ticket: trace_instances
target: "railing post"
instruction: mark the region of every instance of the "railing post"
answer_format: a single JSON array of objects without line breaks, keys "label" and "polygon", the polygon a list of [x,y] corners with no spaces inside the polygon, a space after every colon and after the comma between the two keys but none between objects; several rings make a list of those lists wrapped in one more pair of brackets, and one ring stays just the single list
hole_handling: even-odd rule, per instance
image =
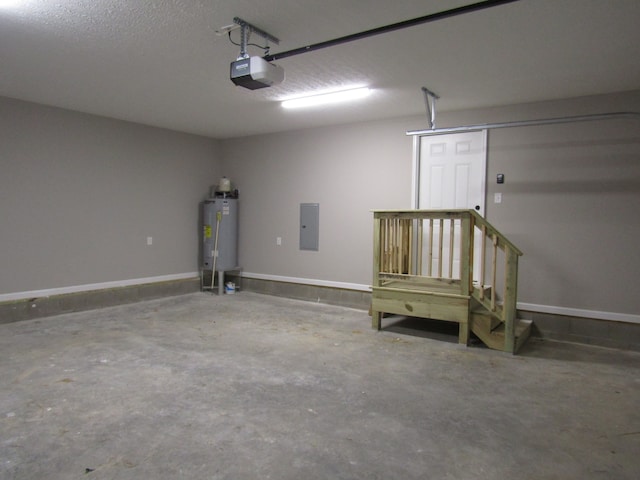
[{"label": "railing post", "polygon": [[[380,287],[380,279],[379,275],[381,264],[381,259],[384,254],[381,247],[381,219],[380,214],[374,212],[374,220],[373,257],[373,287]],[[371,313],[372,317],[372,328],[378,330],[381,328],[381,319],[382,315],[381,312],[375,311],[372,309]]]},{"label": "railing post", "polygon": [[507,244],[505,250],[506,261],[505,262],[505,283],[504,296],[503,313],[505,325],[505,343],[504,348],[505,352],[515,353],[515,327],[517,311],[517,288],[518,256]]},{"label": "railing post", "polygon": [[470,295],[472,286],[472,266],[471,262],[473,257],[472,252],[473,244],[471,238],[471,220],[470,215],[467,214],[462,216],[461,221],[461,237],[460,260],[460,273],[461,295]]},{"label": "railing post", "polygon": [[[462,215],[460,225],[461,234],[460,255],[460,293],[465,296],[470,297],[472,290],[472,285],[470,279],[472,272],[472,266],[471,266],[472,252],[471,230],[472,226],[471,217],[469,213]],[[459,324],[459,343],[468,345],[470,328],[470,299],[469,297],[467,312],[467,321]]]},{"label": "railing post", "polygon": [[486,226],[487,225],[483,224],[481,230],[481,235],[480,258],[479,287],[480,285],[480,299],[484,301],[485,293],[485,271],[486,249]]},{"label": "railing post", "polygon": [[[474,272],[475,254],[476,256],[475,247],[475,218],[473,214],[469,214],[469,219],[468,231],[469,239],[469,270],[468,277],[469,291],[471,295],[474,291],[473,286],[474,276],[475,270]],[[464,232],[464,221],[461,226]]]}]

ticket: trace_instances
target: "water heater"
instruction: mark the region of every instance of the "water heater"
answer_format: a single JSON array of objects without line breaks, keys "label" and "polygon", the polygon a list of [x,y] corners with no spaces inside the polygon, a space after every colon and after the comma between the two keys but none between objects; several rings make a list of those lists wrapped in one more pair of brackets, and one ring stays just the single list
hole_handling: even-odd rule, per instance
[{"label": "water heater", "polygon": [[211,198],[204,201],[203,206],[203,221],[202,270],[213,270],[214,258],[216,254],[216,236],[217,238],[217,258],[215,266],[215,271],[223,271],[232,270],[238,267],[237,247],[238,227],[238,198]]}]

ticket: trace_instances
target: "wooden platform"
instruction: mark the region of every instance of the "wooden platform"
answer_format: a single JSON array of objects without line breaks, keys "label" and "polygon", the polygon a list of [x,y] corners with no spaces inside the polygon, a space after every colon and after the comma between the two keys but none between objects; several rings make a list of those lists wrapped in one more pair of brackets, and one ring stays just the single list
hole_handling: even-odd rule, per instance
[{"label": "wooden platform", "polygon": [[[373,329],[381,329],[382,313],[387,313],[459,323],[459,343],[468,344],[471,331],[489,347],[508,352],[515,353],[529,335],[532,323],[516,320],[517,273],[518,258],[523,253],[473,210],[455,210],[449,211],[417,210],[374,211],[374,274],[371,309]],[[505,285],[499,295],[494,286],[498,283]]]}]

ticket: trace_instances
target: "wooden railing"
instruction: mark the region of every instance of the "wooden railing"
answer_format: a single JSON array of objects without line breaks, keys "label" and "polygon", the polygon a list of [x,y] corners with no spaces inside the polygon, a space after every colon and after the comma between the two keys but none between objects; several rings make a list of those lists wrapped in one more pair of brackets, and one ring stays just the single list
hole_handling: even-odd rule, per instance
[{"label": "wooden railing", "polygon": [[453,287],[458,295],[472,297],[495,317],[505,324],[505,351],[513,352],[515,335],[518,259],[523,253],[488,222],[473,210],[374,210],[374,288],[392,284],[396,287],[404,281],[404,288],[411,290],[420,286],[424,291],[436,285],[445,285],[449,288]]}]

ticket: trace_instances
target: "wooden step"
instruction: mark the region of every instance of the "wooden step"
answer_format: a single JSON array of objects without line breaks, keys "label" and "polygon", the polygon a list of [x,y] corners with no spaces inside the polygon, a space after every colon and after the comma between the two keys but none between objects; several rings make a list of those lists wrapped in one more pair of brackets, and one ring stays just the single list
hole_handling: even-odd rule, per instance
[{"label": "wooden step", "polygon": [[492,315],[487,311],[481,307],[479,309],[472,311],[470,319],[473,327],[474,323],[478,328],[488,333],[489,333],[499,326],[501,322],[498,318]]},{"label": "wooden step", "polygon": [[533,324],[533,321],[531,320],[518,319],[515,326],[515,343],[514,354],[518,352],[520,348],[526,341],[530,336]]},{"label": "wooden step", "polygon": [[488,285],[485,285],[481,287],[479,283],[475,281],[473,283],[473,290],[474,294],[483,299],[485,298],[489,298],[490,300],[491,294],[492,286]]},{"label": "wooden step", "polygon": [[[490,348],[504,352],[504,323],[501,323],[496,327],[492,329],[487,328],[490,324],[483,317],[488,316],[483,314],[472,314],[472,318],[471,331],[476,335]],[[528,338],[530,334],[533,322],[530,320],[517,319],[515,326],[515,342],[514,353],[516,353]]]}]

